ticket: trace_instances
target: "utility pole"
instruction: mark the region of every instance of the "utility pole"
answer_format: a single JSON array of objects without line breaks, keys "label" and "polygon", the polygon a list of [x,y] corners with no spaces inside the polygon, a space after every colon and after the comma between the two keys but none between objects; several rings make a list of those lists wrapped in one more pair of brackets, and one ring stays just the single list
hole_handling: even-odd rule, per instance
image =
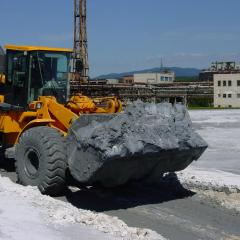
[{"label": "utility pole", "polygon": [[[87,15],[87,0],[74,0],[74,44],[73,63],[74,79],[75,85],[78,81],[80,84],[88,81],[89,75],[88,53],[88,49],[87,30],[87,19],[86,21]],[[82,71],[78,73],[78,69],[75,67],[79,64],[80,60],[82,64]]]}]

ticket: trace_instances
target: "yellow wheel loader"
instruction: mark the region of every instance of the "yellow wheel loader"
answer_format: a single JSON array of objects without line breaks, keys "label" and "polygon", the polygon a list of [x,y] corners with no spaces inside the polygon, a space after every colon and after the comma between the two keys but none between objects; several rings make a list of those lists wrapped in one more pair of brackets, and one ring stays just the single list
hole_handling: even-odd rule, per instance
[{"label": "yellow wheel loader", "polygon": [[158,179],[162,173],[182,170],[187,167],[193,160],[197,160],[208,146],[197,134],[193,133],[186,109],[182,106],[170,106],[166,104],[160,105],[137,103],[123,112],[121,101],[115,97],[109,97],[92,99],[79,95],[69,98],[69,76],[72,50],[68,49],[28,46],[6,45],[5,67],[4,73],[0,75],[0,138],[1,148],[7,158],[14,158],[18,180],[20,184],[37,186],[42,193],[52,195],[58,194],[64,189],[67,168],[77,182],[87,185],[101,184],[108,187],[112,187],[123,184],[129,181],[150,178]]},{"label": "yellow wheel loader", "polygon": [[116,97],[99,98],[95,100],[87,97],[79,95],[68,99],[70,86],[69,85],[70,62],[72,50],[68,49],[41,47],[6,45],[5,68],[5,73],[0,75],[0,128],[1,146],[7,157],[14,157],[16,160],[16,168],[19,182],[25,185],[31,185],[38,186],[41,192],[51,194],[59,193],[65,184],[65,173],[67,165],[66,146],[65,138],[70,127],[75,120],[82,114],[92,114],[90,113],[105,114],[116,113],[122,111],[122,104]]}]

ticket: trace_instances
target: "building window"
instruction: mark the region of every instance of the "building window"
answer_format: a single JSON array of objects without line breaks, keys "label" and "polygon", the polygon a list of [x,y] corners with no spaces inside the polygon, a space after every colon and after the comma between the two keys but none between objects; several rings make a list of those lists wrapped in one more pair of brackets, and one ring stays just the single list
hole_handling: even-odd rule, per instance
[{"label": "building window", "polygon": [[237,98],[240,98],[240,94],[237,94]]},{"label": "building window", "polygon": [[240,86],[240,80],[237,80],[237,86]]},{"label": "building window", "polygon": [[221,98],[221,94],[218,94],[218,98]]},{"label": "building window", "polygon": [[161,76],[161,81],[164,81],[164,76]]},{"label": "building window", "polygon": [[228,86],[232,87],[230,86],[232,86],[232,81],[230,79],[228,82]]},{"label": "building window", "polygon": [[165,77],[165,81],[168,81],[170,79],[167,77]]},{"label": "building window", "polygon": [[227,82],[225,81],[223,81],[223,86],[227,86]]},{"label": "building window", "polygon": [[232,94],[228,94],[228,98],[232,98]]},{"label": "building window", "polygon": [[223,98],[226,98],[226,94],[223,94]]},{"label": "building window", "polygon": [[221,81],[218,81],[218,86],[221,86]]}]

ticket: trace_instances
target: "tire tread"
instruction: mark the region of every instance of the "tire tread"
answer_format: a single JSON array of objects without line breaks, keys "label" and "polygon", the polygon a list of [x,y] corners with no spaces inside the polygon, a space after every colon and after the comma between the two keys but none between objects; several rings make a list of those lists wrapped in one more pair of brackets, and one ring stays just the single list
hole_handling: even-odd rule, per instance
[{"label": "tire tread", "polygon": [[[66,158],[67,160],[66,151],[66,145],[65,140],[62,134],[56,129],[48,127],[35,127],[23,133],[19,140],[19,144],[17,144],[16,149],[16,157],[20,149],[24,144],[25,140],[31,138],[38,138],[40,143],[45,151],[46,156],[46,172],[44,172],[44,175],[38,185],[39,190],[44,194],[52,195],[56,195],[61,193],[65,187],[65,177],[67,165]],[[17,158],[15,163],[16,165],[16,170],[18,177],[18,182],[24,185],[28,185],[22,178],[19,169],[19,163],[21,160]]]}]

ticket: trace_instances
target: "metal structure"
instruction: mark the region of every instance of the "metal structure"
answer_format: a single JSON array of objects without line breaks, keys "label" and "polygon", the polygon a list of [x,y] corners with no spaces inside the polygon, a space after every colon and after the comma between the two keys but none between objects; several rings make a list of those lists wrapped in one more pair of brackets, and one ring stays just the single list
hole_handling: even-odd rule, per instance
[{"label": "metal structure", "polygon": [[[86,82],[88,81],[89,73],[88,54],[88,50],[87,29],[87,18],[86,20],[87,14],[87,0],[74,0],[74,46],[73,61],[73,65],[74,79],[75,84],[81,84],[82,82]],[[77,62],[78,62],[81,61],[82,63],[83,69],[82,67],[82,72],[79,73],[76,68]]]},{"label": "metal structure", "polygon": [[71,91],[73,95],[80,92],[85,95],[93,97],[112,96],[110,95],[118,96],[124,104],[124,105],[130,102],[141,100],[145,102],[170,102],[172,103],[177,102],[181,102],[186,103],[191,102],[192,99],[197,98],[208,98],[213,100],[213,86],[210,82],[200,83],[196,83],[192,82],[186,83],[176,83],[168,84],[168,86],[162,84],[157,86],[155,85],[137,84],[139,85],[129,84],[108,84],[104,81],[98,82],[91,81],[91,84],[83,84],[79,87],[71,86]]}]

